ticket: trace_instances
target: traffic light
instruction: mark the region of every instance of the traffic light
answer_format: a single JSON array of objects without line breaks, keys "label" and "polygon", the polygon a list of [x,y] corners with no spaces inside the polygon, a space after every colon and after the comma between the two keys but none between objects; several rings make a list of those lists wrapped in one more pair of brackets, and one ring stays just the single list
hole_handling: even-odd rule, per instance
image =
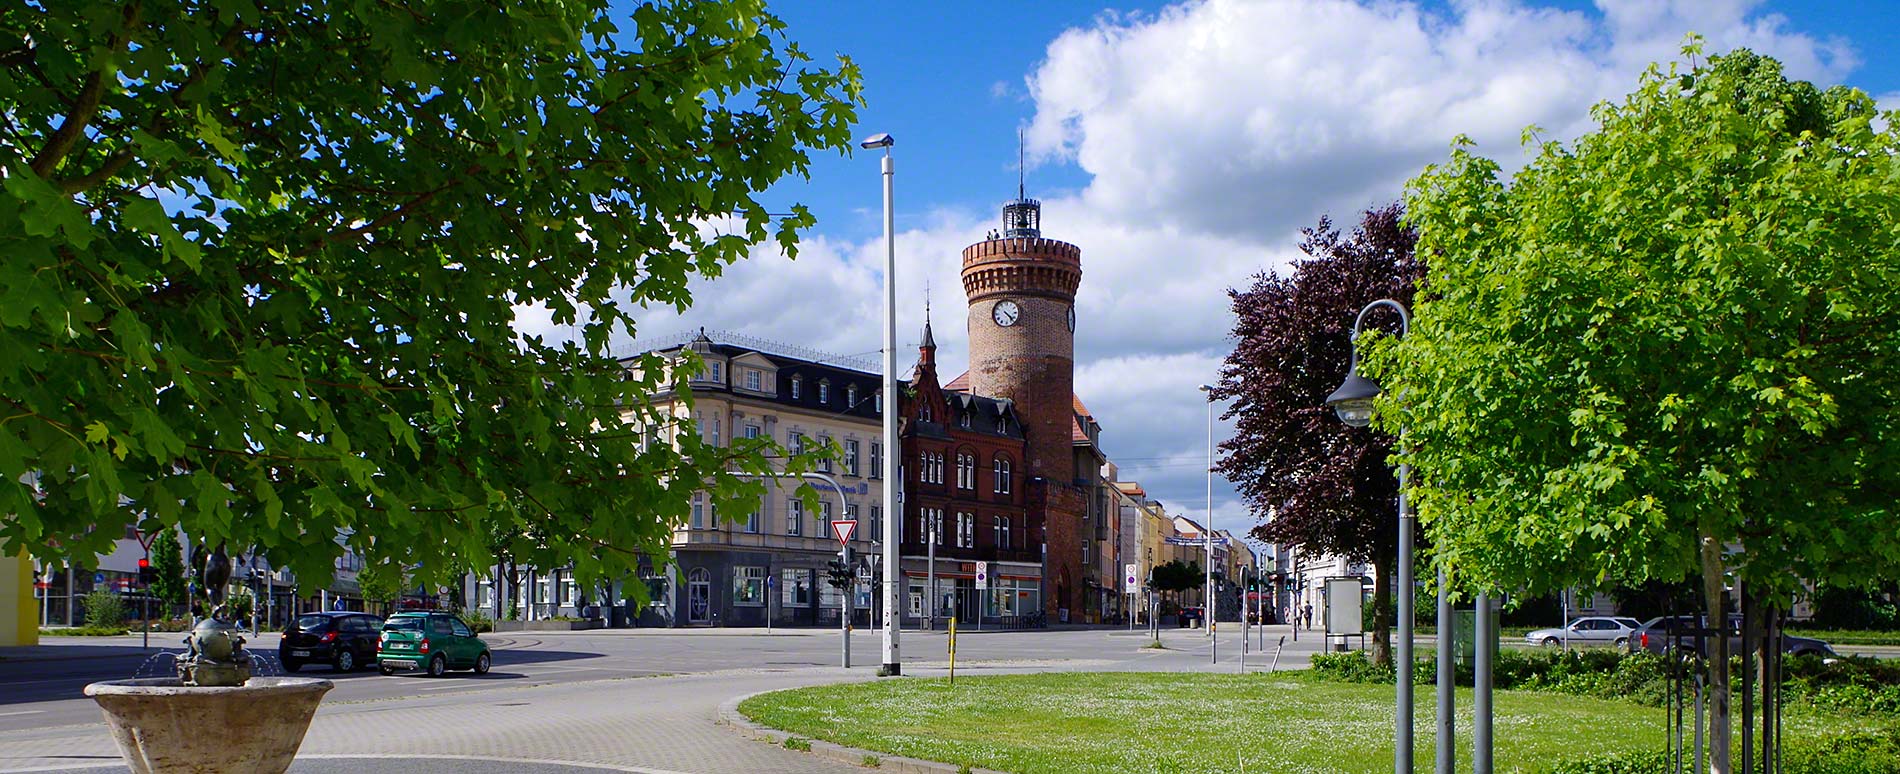
[{"label": "traffic light", "polygon": [[852,580],[853,574],[843,561],[835,559],[828,561],[828,582],[832,587],[842,589],[848,587]]},{"label": "traffic light", "polygon": [[156,578],[156,571],[151,565],[149,559],[141,558],[137,561],[139,583],[143,586],[149,586]]}]

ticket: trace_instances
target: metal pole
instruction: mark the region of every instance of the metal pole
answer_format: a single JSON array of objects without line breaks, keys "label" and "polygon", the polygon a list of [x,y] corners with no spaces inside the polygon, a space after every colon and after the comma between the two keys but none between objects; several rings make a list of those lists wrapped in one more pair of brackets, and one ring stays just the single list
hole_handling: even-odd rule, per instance
[{"label": "metal pole", "polygon": [[881,493],[885,511],[883,543],[883,628],[880,676],[901,675],[898,617],[900,560],[899,555],[899,530],[903,514],[897,491],[900,451],[897,429],[898,398],[896,386],[895,267],[893,184],[894,168],[889,141],[886,137],[881,165],[882,172],[885,246],[882,367],[883,375],[882,395],[885,403],[880,412],[886,470],[882,470]]},{"label": "metal pole", "polygon": [[1407,506],[1403,488],[1410,475],[1410,465],[1402,465],[1399,470],[1397,586],[1398,590],[1397,611],[1399,631],[1397,661],[1397,716],[1395,722],[1395,773],[1412,774],[1414,753],[1414,614],[1415,594],[1413,568],[1414,517]]},{"label": "metal pole", "polygon": [[1436,774],[1455,774],[1455,742],[1453,728],[1454,712],[1454,652],[1453,643],[1456,624],[1450,598],[1447,593],[1444,569],[1440,566],[1438,573],[1437,605],[1438,625],[1436,674],[1437,686],[1437,723]]},{"label": "metal pole", "polygon": [[[934,632],[934,620],[938,610],[935,557],[936,537],[940,525],[937,516],[933,512],[926,514],[925,524],[927,547],[927,588],[925,596],[926,618],[930,630]],[[920,507],[920,513],[925,510]]]},{"label": "metal pole", "polygon": [[1207,394],[1206,408],[1207,444],[1208,461],[1206,475],[1206,524],[1203,535],[1206,564],[1204,571],[1204,620],[1210,642],[1214,637],[1215,604],[1212,595],[1214,590],[1212,585],[1211,576],[1213,557],[1214,516],[1212,512],[1212,482],[1214,467],[1214,449],[1212,441],[1212,406],[1211,385],[1201,385],[1200,389]]},{"label": "metal pole", "polygon": [[1496,637],[1491,620],[1490,595],[1485,591],[1479,591],[1475,598],[1476,614],[1474,652],[1474,689],[1473,768],[1474,774],[1492,774],[1492,645]]},{"label": "metal pole", "polygon": [[[851,666],[851,627],[850,622],[852,610],[852,594],[854,590],[854,580],[847,580],[841,590],[842,596],[841,605],[842,665],[848,670]],[[849,570],[851,566],[849,549],[848,545],[841,545],[839,555],[842,566]]]}]

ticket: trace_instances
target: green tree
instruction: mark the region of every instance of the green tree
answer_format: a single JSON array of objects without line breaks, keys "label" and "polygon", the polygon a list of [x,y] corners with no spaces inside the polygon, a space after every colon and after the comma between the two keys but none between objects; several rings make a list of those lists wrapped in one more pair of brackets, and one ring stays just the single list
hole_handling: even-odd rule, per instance
[{"label": "green tree", "polygon": [[371,564],[364,567],[358,574],[359,589],[365,601],[386,605],[398,599],[403,594],[405,573],[399,565],[389,564]]},{"label": "green tree", "polygon": [[[1788,599],[1800,578],[1837,580],[1893,577],[1900,564],[1900,522],[1893,511],[1900,476],[1900,139],[1862,91],[1787,80],[1773,60],[1740,50],[1690,67],[1651,67],[1626,100],[1594,108],[1599,127],[1568,146],[1545,141],[1507,186],[1495,164],[1462,147],[1410,184],[1408,206],[1429,266],[1411,337],[1380,347],[1372,367],[1387,386],[1383,425],[1407,427],[1418,512],[1457,586],[1541,592],[1565,586],[1698,579],[1707,612],[1722,621],[1727,573],[1758,599]],[[1714,669],[1713,769],[1729,770],[1729,671]],[[1711,656],[1725,664],[1725,638],[1715,637]]]},{"label": "green tree", "polygon": [[155,576],[149,587],[149,591],[164,608],[162,615],[167,618],[187,603],[188,587],[181,547],[174,531],[167,530],[153,540],[150,555],[151,566]]},{"label": "green tree", "polygon": [[82,597],[85,614],[86,627],[90,629],[103,630],[114,629],[123,630],[127,613],[123,597],[117,593],[100,587]]},{"label": "green tree", "polygon": [[[399,560],[435,583],[490,560],[489,535],[506,535],[511,559],[610,578],[663,549],[697,488],[734,514],[766,486],[726,474],[805,468],[765,442],[715,447],[650,398],[699,365],[645,356],[624,363],[608,355],[609,338],[633,333],[631,312],[647,305],[689,306],[689,285],[772,241],[792,254],[810,211],[757,197],[777,180],[806,173],[811,152],[847,148],[860,94],[856,67],[816,68],[759,0],[651,2],[614,14],[606,1],[287,3],[123,2],[15,4],[0,12],[0,101],[5,107],[0,237],[0,515],[0,549],[48,558],[91,557],[136,519],[147,531],[179,526],[195,541],[259,547],[311,586],[325,582],[346,541],[372,562]],[[516,329],[524,311],[578,327],[579,341],[557,344]]]}]

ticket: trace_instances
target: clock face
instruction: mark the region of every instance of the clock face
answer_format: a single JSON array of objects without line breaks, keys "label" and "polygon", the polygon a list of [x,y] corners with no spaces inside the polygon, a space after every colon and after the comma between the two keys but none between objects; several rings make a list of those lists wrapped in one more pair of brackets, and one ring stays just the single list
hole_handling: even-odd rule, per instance
[{"label": "clock face", "polygon": [[1067,324],[1069,332],[1073,333],[1075,331],[1076,323],[1076,315],[1074,307],[1070,306],[1067,310]]},{"label": "clock face", "polygon": [[993,307],[992,312],[993,321],[999,326],[1004,327],[1014,326],[1020,318],[1020,309],[1016,302],[1009,300],[998,301]]}]

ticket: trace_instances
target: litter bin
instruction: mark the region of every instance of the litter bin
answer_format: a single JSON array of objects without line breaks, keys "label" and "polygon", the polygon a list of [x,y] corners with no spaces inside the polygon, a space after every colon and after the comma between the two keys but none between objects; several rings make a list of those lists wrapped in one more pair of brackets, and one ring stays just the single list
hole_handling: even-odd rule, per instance
[{"label": "litter bin", "polygon": [[628,626],[628,618],[626,605],[614,605],[607,608],[609,615],[609,626],[613,628],[624,628]]}]

